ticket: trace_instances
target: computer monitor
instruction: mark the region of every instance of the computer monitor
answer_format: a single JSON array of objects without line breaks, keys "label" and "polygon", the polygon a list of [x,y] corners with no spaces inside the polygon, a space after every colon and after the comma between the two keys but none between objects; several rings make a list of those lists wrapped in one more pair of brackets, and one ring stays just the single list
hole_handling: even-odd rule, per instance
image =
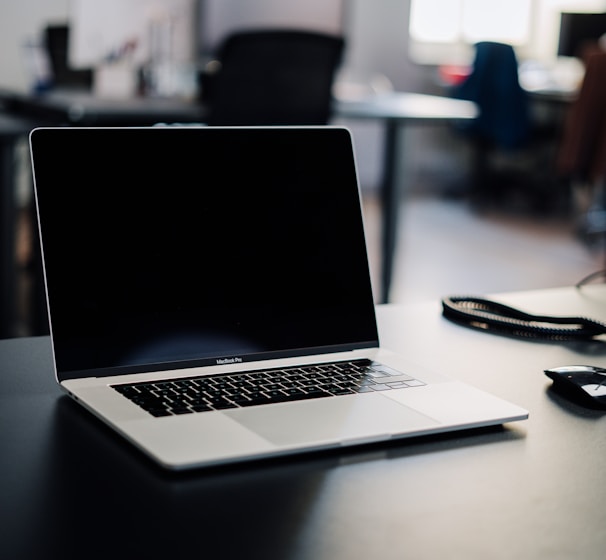
[{"label": "computer monitor", "polygon": [[584,45],[591,41],[597,41],[602,35],[606,34],[606,13],[580,13],[562,12],[561,15],[559,40],[557,52],[558,56],[577,57],[581,56],[581,50]]}]

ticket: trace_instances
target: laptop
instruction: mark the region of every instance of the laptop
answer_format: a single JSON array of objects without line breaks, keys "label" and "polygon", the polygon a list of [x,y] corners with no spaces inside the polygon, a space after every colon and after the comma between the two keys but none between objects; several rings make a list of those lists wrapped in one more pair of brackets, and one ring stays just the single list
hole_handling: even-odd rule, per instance
[{"label": "laptop", "polygon": [[37,128],[30,133],[30,141],[55,371],[61,389],[159,464],[175,471],[505,423],[527,418],[526,410],[436,372],[421,371],[404,357],[380,348],[375,314],[352,141],[349,130],[339,127],[163,127],[135,128]]}]

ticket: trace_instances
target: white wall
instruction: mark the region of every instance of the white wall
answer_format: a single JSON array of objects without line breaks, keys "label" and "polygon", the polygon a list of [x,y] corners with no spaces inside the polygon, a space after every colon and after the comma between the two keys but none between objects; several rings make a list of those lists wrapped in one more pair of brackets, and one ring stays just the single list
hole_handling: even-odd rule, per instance
[{"label": "white wall", "polygon": [[[362,73],[381,73],[386,75],[398,89],[417,89],[422,87],[421,81],[416,74],[415,69],[407,60],[406,34],[409,0],[350,0],[347,63]],[[29,86],[23,60],[23,46],[26,41],[38,36],[45,25],[50,22],[65,22],[68,16],[70,0],[0,0],[0,51],[2,55],[2,62],[0,68],[0,87],[14,88],[24,90]]]},{"label": "white wall", "polygon": [[[412,64],[407,58],[407,37],[409,0],[350,0],[347,12],[347,47],[345,63],[349,74],[364,81],[375,75],[384,75],[397,90],[424,91],[432,86],[426,70]],[[37,37],[48,22],[65,22],[68,17],[70,0],[0,0],[0,51],[3,55],[0,70],[0,87],[27,91],[30,85],[24,62],[23,46],[26,41]],[[379,178],[382,139],[381,128],[377,123],[346,122],[353,130],[357,146],[359,168],[362,185],[375,186]]]},{"label": "white wall", "polygon": [[[347,0],[349,4],[346,27],[348,40],[345,63],[348,75],[363,81],[377,75],[385,76],[396,90],[434,93],[439,92],[434,69],[416,65],[409,60],[407,32],[410,0]],[[27,91],[29,83],[24,63],[23,45],[26,40],[36,37],[47,23],[67,21],[70,0],[0,0],[0,87]],[[406,167],[408,181],[417,181],[416,177],[433,173],[446,174],[460,167],[461,153],[442,128],[408,127],[404,140],[407,148],[402,152],[402,165]],[[377,122],[342,122],[352,129],[356,143],[361,183],[367,187],[375,187],[380,178],[382,143],[382,128]],[[535,0],[535,9],[540,13],[538,30],[534,43],[547,52],[553,52],[555,37],[547,38],[538,34],[549,31],[553,36],[554,13],[561,9],[606,9],[606,0]]]},{"label": "white wall", "polygon": [[349,40],[346,65],[359,72],[368,74],[377,73],[387,76],[396,90],[419,91],[424,90],[426,70],[410,63],[408,56],[408,42],[409,0],[351,0],[350,7]]},{"label": "white wall", "polygon": [[50,22],[64,22],[67,16],[70,0],[0,0],[0,51],[2,55],[0,65],[0,88],[27,90],[29,82],[24,60],[24,45],[26,41],[39,37],[44,25]]},{"label": "white wall", "polygon": [[[408,58],[407,32],[410,0],[345,0],[349,6],[347,28],[348,43],[346,63],[348,68],[358,76],[365,77],[374,74],[386,75],[397,90],[420,91],[431,91],[436,88],[432,71],[414,64]],[[24,64],[23,47],[25,41],[36,37],[46,23],[67,21],[70,0],[0,0],[0,50],[2,54],[0,68],[0,87],[25,89],[29,86]],[[558,10],[606,10],[606,0],[534,0],[538,27],[534,30],[533,49],[537,56],[546,55],[555,51],[557,16]],[[282,0],[263,0],[263,5],[273,1],[278,3]]]}]

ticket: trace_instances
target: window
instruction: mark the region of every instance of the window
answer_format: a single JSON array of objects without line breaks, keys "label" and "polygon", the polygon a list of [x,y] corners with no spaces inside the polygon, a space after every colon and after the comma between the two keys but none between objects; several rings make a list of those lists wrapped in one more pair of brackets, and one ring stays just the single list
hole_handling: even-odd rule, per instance
[{"label": "window", "polygon": [[531,30],[532,0],[411,0],[410,26],[411,56],[421,62],[435,63],[448,62],[460,62],[469,56],[470,46],[479,41],[486,40],[500,41],[518,46],[522,46],[529,42]]}]

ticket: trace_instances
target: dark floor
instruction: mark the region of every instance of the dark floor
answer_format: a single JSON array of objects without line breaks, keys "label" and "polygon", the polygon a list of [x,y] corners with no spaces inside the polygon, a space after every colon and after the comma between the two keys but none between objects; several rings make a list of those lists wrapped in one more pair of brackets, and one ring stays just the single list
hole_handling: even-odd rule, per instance
[{"label": "dark floor", "polygon": [[[476,295],[512,291],[537,289],[572,285],[585,276],[604,266],[603,252],[582,241],[576,233],[574,219],[570,216],[546,214],[495,208],[479,210],[471,206],[467,199],[452,199],[433,194],[411,194],[402,201],[397,250],[391,294],[391,302],[398,303],[437,299],[447,295]],[[379,246],[380,207],[375,197],[367,195],[363,198],[372,277],[376,286],[380,259],[377,250]]]}]

